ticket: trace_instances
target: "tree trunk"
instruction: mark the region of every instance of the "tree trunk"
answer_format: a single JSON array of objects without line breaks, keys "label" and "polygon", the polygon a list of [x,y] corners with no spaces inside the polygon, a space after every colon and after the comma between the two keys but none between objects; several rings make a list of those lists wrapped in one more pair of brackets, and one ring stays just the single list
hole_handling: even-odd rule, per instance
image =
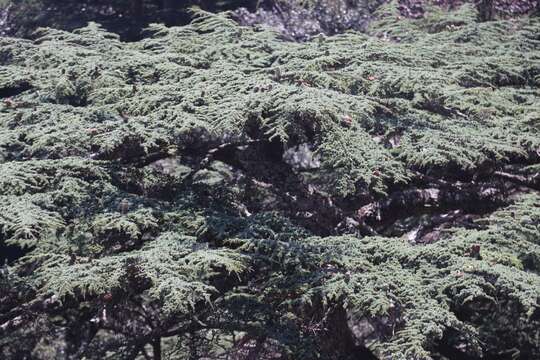
[{"label": "tree trunk", "polygon": [[482,21],[492,21],[494,18],[494,7],[493,0],[481,0],[478,6],[479,12],[480,17]]},{"label": "tree trunk", "polygon": [[162,359],[161,352],[161,338],[159,337],[155,339],[152,344],[153,348],[153,352],[154,360],[160,360]]},{"label": "tree trunk", "polygon": [[143,16],[144,7],[143,4],[143,0],[134,0],[132,3],[132,14],[136,21],[140,21]]}]

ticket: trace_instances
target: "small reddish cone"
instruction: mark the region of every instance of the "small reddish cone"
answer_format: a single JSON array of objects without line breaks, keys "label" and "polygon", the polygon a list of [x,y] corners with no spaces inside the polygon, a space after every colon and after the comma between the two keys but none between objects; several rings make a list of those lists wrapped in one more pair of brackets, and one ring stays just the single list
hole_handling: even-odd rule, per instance
[{"label": "small reddish cone", "polygon": [[6,106],[6,107],[11,108],[12,108],[16,107],[16,103],[12,99],[8,97],[9,98],[4,99],[3,101]]},{"label": "small reddish cone", "polygon": [[476,244],[475,244],[471,246],[469,254],[470,254],[470,256],[476,259],[481,259],[480,250],[480,245]]},{"label": "small reddish cone", "polygon": [[344,117],[343,115],[342,122],[345,126],[350,127],[352,124],[353,120],[351,116],[347,115],[345,115]]}]

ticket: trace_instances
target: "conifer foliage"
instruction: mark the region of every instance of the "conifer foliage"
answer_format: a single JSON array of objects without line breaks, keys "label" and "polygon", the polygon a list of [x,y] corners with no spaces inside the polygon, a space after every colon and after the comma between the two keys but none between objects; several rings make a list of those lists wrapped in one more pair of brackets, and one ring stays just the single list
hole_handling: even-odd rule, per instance
[{"label": "conifer foliage", "polygon": [[540,19],[535,17],[479,23],[474,8],[466,5],[447,15],[433,10],[425,19],[396,21],[396,5],[381,8],[368,34],[348,33],[301,43],[287,42],[271,31],[242,27],[223,15],[199,12],[194,23],[183,27],[152,26],[143,40],[126,44],[94,23],[72,32],[41,28],[35,40],[0,38],[0,246],[22,248],[25,256],[10,260],[0,271],[0,357],[6,359],[453,359],[501,358],[532,359],[540,357],[540,58]]}]

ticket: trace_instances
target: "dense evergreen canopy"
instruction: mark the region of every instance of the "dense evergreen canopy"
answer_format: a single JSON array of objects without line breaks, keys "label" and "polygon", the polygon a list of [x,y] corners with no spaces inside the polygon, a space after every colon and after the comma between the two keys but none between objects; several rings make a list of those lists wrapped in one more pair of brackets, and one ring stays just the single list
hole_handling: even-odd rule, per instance
[{"label": "dense evergreen canopy", "polygon": [[466,5],[449,14],[433,10],[423,20],[398,20],[396,5],[381,6],[367,34],[349,33],[298,43],[288,42],[269,30],[241,27],[227,17],[198,11],[195,22],[183,27],[151,26],[142,41],[127,43],[95,24],[70,32],[42,28],[33,40],[0,37],[0,244],[25,249],[25,255],[2,267],[0,278],[0,357],[7,359],[368,359],[451,359],[504,358],[531,359],[540,357],[540,19],[536,17],[478,23],[476,9]]}]

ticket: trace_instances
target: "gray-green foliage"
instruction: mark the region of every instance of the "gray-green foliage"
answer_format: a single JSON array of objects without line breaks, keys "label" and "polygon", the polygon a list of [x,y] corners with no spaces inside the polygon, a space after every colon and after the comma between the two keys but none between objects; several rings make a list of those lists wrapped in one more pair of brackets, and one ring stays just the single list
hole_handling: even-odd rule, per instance
[{"label": "gray-green foliage", "polygon": [[[533,190],[506,198],[500,209],[467,227],[443,228],[441,238],[432,244],[414,245],[404,237],[342,235],[331,227],[329,237],[302,221],[325,209],[316,205],[291,210],[291,205],[319,196],[327,206],[350,200],[356,210],[397,190],[417,186],[419,173],[459,189],[496,169],[518,165],[521,176],[530,175],[538,161],[540,145],[540,23],[537,17],[477,24],[472,8],[463,7],[451,16],[396,22],[391,15],[374,24],[370,35],[349,33],[299,44],[281,41],[274,33],[241,27],[223,16],[203,13],[190,26],[171,28],[153,24],[144,40],[126,44],[94,23],[71,33],[43,28],[35,41],[0,38],[0,85],[4,100],[0,114],[0,241],[29,249],[27,255],[2,272],[1,284],[14,301],[2,305],[0,328],[0,354],[7,358],[38,353],[59,327],[66,338],[57,345],[71,356],[129,358],[157,339],[173,338],[167,349],[173,358],[246,356],[254,346],[262,358],[279,354],[284,358],[354,358],[353,346],[366,347],[384,359],[427,359],[438,356],[441,344],[471,356],[502,354],[512,349],[531,359],[540,355],[539,339],[540,255],[540,196]],[[308,169],[288,167],[281,159],[283,152],[300,145],[312,149],[318,161]],[[25,322],[15,321],[18,309],[37,299],[47,304],[24,312]],[[346,331],[342,339],[321,341],[337,331]]]}]

